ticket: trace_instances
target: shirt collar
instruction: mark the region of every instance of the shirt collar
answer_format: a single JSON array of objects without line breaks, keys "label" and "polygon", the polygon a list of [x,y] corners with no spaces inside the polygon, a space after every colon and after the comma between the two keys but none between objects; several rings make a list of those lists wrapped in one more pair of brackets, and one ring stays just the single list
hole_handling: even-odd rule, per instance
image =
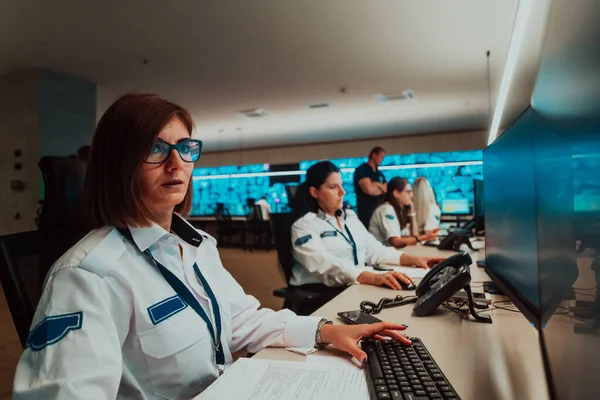
[{"label": "shirt collar", "polygon": [[[325,213],[322,209],[319,208],[316,213],[317,217],[321,219],[326,221],[331,219],[335,221],[335,217],[331,216],[330,215]],[[341,212],[342,221],[346,219],[346,212],[342,209],[338,210],[338,212]]]},{"label": "shirt collar", "polygon": [[[163,237],[169,234],[166,230],[154,222],[151,227],[129,227],[133,240],[141,252],[146,250]],[[178,214],[174,213],[172,218],[171,231],[192,246],[197,247],[202,243],[202,236],[182,217]]]}]

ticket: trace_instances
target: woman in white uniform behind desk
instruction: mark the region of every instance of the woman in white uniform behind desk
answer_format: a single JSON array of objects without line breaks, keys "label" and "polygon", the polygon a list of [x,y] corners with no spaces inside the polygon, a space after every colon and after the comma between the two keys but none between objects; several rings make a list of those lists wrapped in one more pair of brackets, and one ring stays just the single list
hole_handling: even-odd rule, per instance
[{"label": "woman in white uniform behind desk", "polygon": [[387,191],[384,197],[384,201],[375,211],[370,221],[369,230],[381,243],[399,248],[409,245],[414,245],[423,241],[427,241],[436,240],[438,228],[424,234],[419,233],[412,201],[413,197],[411,186],[406,179],[399,177],[395,177],[387,184]]},{"label": "woman in white uniform behind desk", "polygon": [[330,286],[344,286],[355,283],[378,285],[385,285],[393,289],[402,290],[400,282],[407,284],[413,283],[412,279],[406,275],[398,272],[388,272],[384,274],[373,273],[365,268],[365,263],[370,265],[381,264],[403,265],[427,268],[429,259],[409,255],[380,243],[369,233],[352,210],[342,210],[344,191],[339,169],[330,161],[322,161],[310,167],[306,174],[306,181],[299,189],[294,202],[295,213],[299,217],[292,226],[292,239],[294,263],[290,284],[297,286],[316,283],[320,283]]},{"label": "woman in white uniform behind desk", "polygon": [[330,343],[365,363],[366,355],[356,344],[361,338],[381,334],[409,343],[397,330],[406,329],[399,324],[383,323],[372,325],[336,326],[318,317],[300,317],[288,310],[258,309],[260,305],[254,297],[248,295],[223,267],[213,238],[189,225],[179,214],[189,212],[191,205],[191,179],[194,163],[200,156],[202,142],[191,138],[193,123],[186,110],[155,95],[133,94],[119,98],[100,119],[92,144],[85,185],[87,208],[95,228],[59,259],[50,270],[14,380],[14,399],[192,399],[217,378],[224,367],[232,362],[232,353],[244,348],[254,353],[267,346],[312,347]]},{"label": "woman in white uniform behind desk", "polygon": [[419,177],[414,181],[413,189],[414,199],[413,199],[416,223],[418,228],[419,233],[427,233],[435,231],[440,227],[441,210],[436,201],[434,192],[428,180],[424,177]]}]

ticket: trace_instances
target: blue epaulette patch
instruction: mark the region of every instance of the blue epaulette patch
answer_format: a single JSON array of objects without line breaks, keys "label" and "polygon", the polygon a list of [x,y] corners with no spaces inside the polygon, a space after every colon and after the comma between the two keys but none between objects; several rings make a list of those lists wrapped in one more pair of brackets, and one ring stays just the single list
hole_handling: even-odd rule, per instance
[{"label": "blue epaulette patch", "polygon": [[188,305],[177,295],[166,299],[165,299],[147,308],[151,321],[155,325],[167,319],[185,309]]},{"label": "blue epaulette patch", "polygon": [[305,244],[311,239],[312,239],[312,235],[310,234],[308,235],[307,235],[297,238],[294,243],[295,246],[301,246]]},{"label": "blue epaulette patch", "polygon": [[71,331],[77,330],[81,329],[83,313],[81,311],[75,313],[53,316],[46,317],[30,332],[26,341],[25,348],[30,348],[34,351],[39,351],[50,345],[57,343],[61,340]]},{"label": "blue epaulette patch", "polygon": [[394,220],[395,219],[394,215],[388,214],[386,214],[385,217],[390,220]]},{"label": "blue epaulette patch", "polygon": [[332,237],[337,236],[337,231],[333,230],[335,231],[326,231],[320,234],[320,237],[323,238],[328,237]]}]

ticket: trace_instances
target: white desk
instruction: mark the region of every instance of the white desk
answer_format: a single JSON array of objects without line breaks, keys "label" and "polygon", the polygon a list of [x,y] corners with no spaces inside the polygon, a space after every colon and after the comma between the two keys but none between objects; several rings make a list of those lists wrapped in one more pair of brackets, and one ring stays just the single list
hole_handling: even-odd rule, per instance
[{"label": "white desk", "polygon": [[[493,324],[478,323],[461,319],[458,315],[445,310],[430,316],[420,318],[412,315],[413,304],[387,309],[376,315],[380,319],[409,325],[407,334],[421,338],[435,360],[463,400],[478,399],[523,399],[542,400],[547,399],[548,395],[538,339],[538,333],[521,314],[500,310],[486,312],[493,317]],[[359,309],[360,302],[364,300],[378,301],[381,297],[392,297],[399,293],[380,287],[365,285],[353,285],[313,314],[330,319],[336,324],[343,324],[337,317],[337,312]],[[306,357],[281,349],[267,348],[254,356],[260,358],[301,361]],[[446,257],[452,253],[425,246],[410,246],[404,250],[410,254],[424,256],[439,256]],[[490,280],[481,268],[474,263],[471,268],[473,286],[477,286],[477,282]],[[483,257],[483,251],[471,253],[474,261]],[[482,291],[482,288],[473,288],[474,291]],[[493,296],[497,301],[503,296]]]}]

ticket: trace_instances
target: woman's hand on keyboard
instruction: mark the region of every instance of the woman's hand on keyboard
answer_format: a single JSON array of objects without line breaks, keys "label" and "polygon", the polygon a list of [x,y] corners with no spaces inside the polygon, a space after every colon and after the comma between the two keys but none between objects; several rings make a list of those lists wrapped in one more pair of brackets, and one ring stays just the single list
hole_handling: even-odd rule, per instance
[{"label": "woman's hand on keyboard", "polygon": [[406,329],[405,325],[386,322],[380,322],[373,324],[351,325],[323,325],[321,332],[321,336],[324,343],[328,343],[333,345],[337,348],[350,354],[360,362],[366,363],[367,355],[358,345],[359,341],[364,338],[374,338],[380,340],[387,336],[410,346],[411,342],[401,331]]}]

